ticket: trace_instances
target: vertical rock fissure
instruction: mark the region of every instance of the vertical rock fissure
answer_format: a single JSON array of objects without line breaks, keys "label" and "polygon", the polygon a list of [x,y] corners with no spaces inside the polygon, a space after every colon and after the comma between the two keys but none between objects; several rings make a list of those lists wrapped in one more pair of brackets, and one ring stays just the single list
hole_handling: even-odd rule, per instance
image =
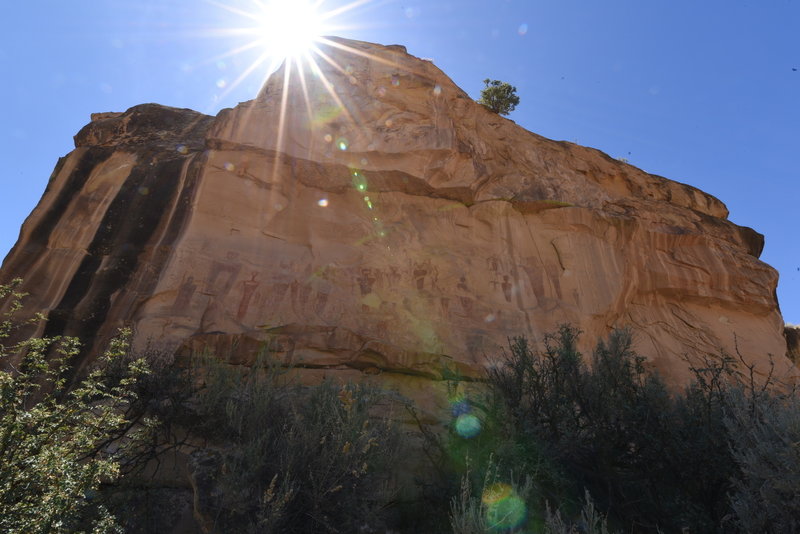
[{"label": "vertical rock fissure", "polygon": [[[166,265],[170,259],[172,250],[191,215],[191,211],[202,173],[207,161],[206,152],[195,154],[186,164],[185,176],[179,181],[174,202],[171,206],[169,218],[163,233],[158,240],[154,254],[150,262],[151,271],[158,273],[163,273]],[[149,296],[154,291],[160,277],[145,277],[137,292]]]},{"label": "vertical rock fissure", "polygon": [[155,155],[146,153],[141,155],[139,162],[132,170],[109,207],[79,267],[60,302],[50,313],[44,336],[70,335],[79,337],[84,343],[84,353],[91,351],[98,330],[105,320],[110,308],[112,295],[126,284],[137,267],[140,254],[160,223],[164,210],[172,200],[178,185],[184,158],[159,161]]},{"label": "vertical rock fissure", "polygon": [[[3,273],[28,273],[47,245],[54,229],[60,222],[68,207],[79,191],[83,189],[93,170],[111,157],[116,149],[104,147],[91,147],[83,154],[58,191],[52,203],[32,230],[27,241],[20,240],[11,251],[8,256],[8,264],[3,266]],[[48,183],[48,191],[58,173],[65,162],[63,157]],[[24,250],[16,250],[24,242]],[[1,283],[8,280],[0,280]]]},{"label": "vertical rock fissure", "polygon": [[518,309],[522,311],[525,317],[525,326],[526,334],[530,336],[535,336],[535,331],[532,319],[528,310],[524,302],[524,298],[520,280],[520,274],[518,268],[518,260],[514,242],[514,235],[511,228],[510,218],[505,217],[505,228],[506,238],[508,245],[508,250],[511,266],[511,274],[513,278],[513,286],[515,290],[515,299]]}]

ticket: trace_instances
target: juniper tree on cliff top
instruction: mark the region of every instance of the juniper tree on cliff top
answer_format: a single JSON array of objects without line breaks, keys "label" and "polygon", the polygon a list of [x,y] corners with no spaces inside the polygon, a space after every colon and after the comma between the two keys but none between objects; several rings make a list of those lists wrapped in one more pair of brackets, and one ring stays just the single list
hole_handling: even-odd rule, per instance
[{"label": "juniper tree on cliff top", "polygon": [[508,83],[497,80],[484,79],[485,88],[481,92],[481,96],[478,102],[492,111],[501,115],[507,115],[514,110],[521,100],[516,94],[516,88]]}]

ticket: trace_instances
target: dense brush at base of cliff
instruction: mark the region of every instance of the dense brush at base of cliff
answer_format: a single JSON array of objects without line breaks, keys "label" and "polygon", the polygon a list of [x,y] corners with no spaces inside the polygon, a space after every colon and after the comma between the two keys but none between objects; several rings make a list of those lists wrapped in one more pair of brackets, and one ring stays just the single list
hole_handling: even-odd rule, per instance
[{"label": "dense brush at base of cliff", "polygon": [[[116,341],[102,366],[93,368],[87,380],[67,380],[74,374],[67,361],[77,353],[77,341],[29,339],[20,345],[0,345],[0,436],[13,436],[0,446],[0,519],[9,532],[25,532],[32,521],[44,525],[41,532],[71,532],[102,518],[98,532],[113,532],[117,523],[130,533],[249,532],[302,533],[396,532],[474,534],[535,532],[565,534],[582,525],[585,532],[757,532],[781,534],[800,531],[800,453],[800,396],[771,373],[722,354],[689,361],[696,379],[682,392],[670,392],[631,347],[630,333],[618,330],[596,347],[587,363],[577,348],[578,330],[564,325],[538,348],[519,337],[493,362],[485,382],[464,381],[451,369],[447,389],[448,418],[433,428],[422,421],[414,404],[388,391],[327,380],[316,386],[299,385],[292,372],[264,353],[250,367],[229,364],[233,354],[201,355],[180,363],[163,351],[138,354]],[[0,325],[0,341],[7,342],[21,295],[8,286],[0,286],[0,297],[10,297],[11,304]],[[408,413],[418,425],[411,431],[391,422]]]},{"label": "dense brush at base of cliff", "polygon": [[[566,325],[546,339],[540,351],[522,338],[514,339],[508,351],[489,372],[490,395],[474,405],[486,431],[464,442],[454,434],[451,441],[463,447],[454,459],[470,457],[476,478],[471,485],[478,488],[486,472],[506,474],[504,481],[517,480],[512,489],[522,494],[525,485],[530,517],[516,526],[519,531],[563,532],[546,525],[549,504],[557,506],[563,516],[577,520],[595,508],[607,514],[609,528],[623,532],[797,532],[800,527],[800,501],[794,491],[800,483],[800,458],[795,445],[800,437],[800,401],[795,390],[779,382],[769,369],[759,369],[727,356],[698,358],[690,364],[696,379],[681,393],[670,393],[658,376],[645,370],[645,359],[632,351],[629,331],[615,331],[606,342],[599,342],[587,366],[577,348],[578,331]],[[600,520],[591,531],[604,531]],[[756,375],[762,371],[768,376],[766,383]],[[486,510],[486,489],[481,496]]]},{"label": "dense brush at base of cliff", "polygon": [[[151,483],[149,500],[143,498],[141,479],[131,479],[134,491],[117,491],[114,501],[130,532],[179,532],[180,508],[202,532],[451,532],[458,534],[501,532],[567,533],[582,523],[593,526],[585,532],[785,532],[797,532],[800,503],[790,489],[800,485],[800,460],[792,444],[800,440],[800,401],[793,391],[756,385],[755,370],[731,358],[692,361],[696,380],[683,392],[672,394],[631,349],[629,333],[620,330],[596,347],[588,364],[577,350],[577,331],[565,325],[538,349],[519,337],[491,368],[486,385],[452,380],[449,389],[450,419],[444,431],[420,423],[415,432],[401,431],[383,416],[388,406],[403,407],[378,390],[327,381],[316,387],[299,387],[285,370],[264,359],[248,370],[207,358],[187,375],[194,388],[162,422],[175,434],[195,436],[179,445],[188,455],[189,484],[170,492]],[[414,477],[403,476],[404,457],[411,453],[422,459]],[[150,508],[156,497],[175,503],[158,518]],[[424,438],[420,447],[408,450],[410,433]],[[141,521],[150,513],[153,524]]]},{"label": "dense brush at base of cliff", "polygon": [[[367,386],[326,382],[314,387],[301,386],[273,361],[263,357],[251,367],[232,366],[212,357],[203,357],[181,376],[168,372],[161,376],[185,393],[177,406],[159,399],[170,387],[150,387],[156,407],[169,404],[168,412],[162,412],[164,444],[178,444],[189,474],[185,488],[170,493],[151,480],[166,480],[173,475],[171,465],[161,474],[152,465],[110,492],[111,499],[128,532],[179,531],[180,514],[154,514],[151,508],[156,498],[171,498],[175,509],[188,508],[195,528],[204,532],[383,532],[386,528],[386,507],[393,499],[394,476],[393,465],[400,447],[400,437],[394,425],[375,412],[387,403],[387,395]],[[143,498],[143,481],[150,477],[151,498]],[[166,466],[176,459],[161,452]],[[179,503],[188,490],[190,503]]]}]

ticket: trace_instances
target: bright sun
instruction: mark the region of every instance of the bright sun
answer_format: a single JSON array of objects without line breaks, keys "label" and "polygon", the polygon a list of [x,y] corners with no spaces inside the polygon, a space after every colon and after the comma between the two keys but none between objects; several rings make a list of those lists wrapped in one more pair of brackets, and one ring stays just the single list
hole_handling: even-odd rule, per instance
[{"label": "bright sun", "polygon": [[256,52],[256,58],[233,81],[223,80],[217,85],[225,90],[223,97],[238,86],[253,73],[263,72],[267,76],[285,63],[288,70],[295,70],[302,78],[305,67],[315,71],[317,58],[328,59],[320,47],[324,45],[342,47],[323,37],[355,28],[346,18],[352,18],[354,10],[369,4],[375,0],[204,0],[209,4],[235,15],[242,24],[237,23],[220,29],[215,35],[234,38],[240,44],[211,60],[218,61],[244,53]]},{"label": "bright sun", "polygon": [[266,53],[276,58],[295,58],[301,56],[310,51],[318,40],[325,32],[324,17],[319,10],[322,0],[313,1],[309,0],[272,0],[259,3],[259,11],[253,14],[261,34],[260,40]]}]

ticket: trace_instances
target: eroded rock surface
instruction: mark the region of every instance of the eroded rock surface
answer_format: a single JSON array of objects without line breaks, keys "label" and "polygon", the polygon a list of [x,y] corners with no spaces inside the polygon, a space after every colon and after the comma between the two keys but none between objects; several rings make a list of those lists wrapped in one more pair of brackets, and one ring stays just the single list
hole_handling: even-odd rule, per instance
[{"label": "eroded rock surface", "polygon": [[23,275],[30,309],[47,313],[46,334],[76,334],[88,340],[105,339],[123,325],[133,325],[139,347],[148,343],[184,351],[206,345],[233,350],[238,361],[247,361],[265,345],[288,361],[307,367],[407,378],[407,387],[423,398],[422,382],[451,371],[476,376],[512,335],[540,338],[566,321],[583,329],[586,350],[614,327],[631,326],[638,350],[675,384],[689,379],[685,355],[737,351],[766,371],[768,354],[778,355],[778,372],[792,374],[775,293],[778,273],[758,259],[764,241],[758,232],[732,224],[721,201],[695,188],[649,174],[590,148],[541,138],[475,103],[432,63],[408,55],[403,48],[334,39],[326,52],[336,66],[320,59],[318,75],[283,69],[273,75],[257,98],[213,117],[147,103],[122,113],[101,113],[76,136],[76,149],[58,163],[43,198],[24,225],[19,240],[3,264],[0,281]]}]

